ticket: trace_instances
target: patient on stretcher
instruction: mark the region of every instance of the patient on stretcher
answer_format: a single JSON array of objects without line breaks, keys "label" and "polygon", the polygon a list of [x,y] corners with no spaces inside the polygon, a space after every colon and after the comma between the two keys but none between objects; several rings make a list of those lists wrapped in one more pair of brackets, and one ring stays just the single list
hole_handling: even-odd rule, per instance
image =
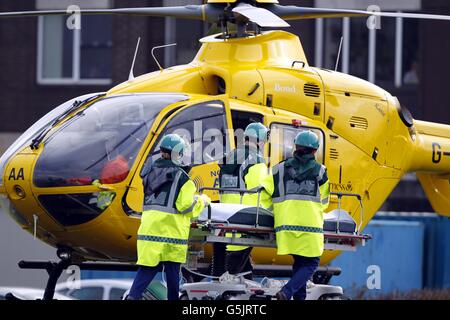
[{"label": "patient on stretcher", "polygon": [[[225,222],[232,225],[256,226],[257,207],[237,204],[211,203],[210,206],[212,222]],[[335,233],[339,232],[344,233],[355,233],[357,228],[356,223],[352,217],[345,211],[337,209],[324,214],[324,232]],[[260,207],[258,215],[258,226],[273,228],[274,224],[273,213]],[[208,221],[208,210],[206,207],[197,219],[200,221]]]}]

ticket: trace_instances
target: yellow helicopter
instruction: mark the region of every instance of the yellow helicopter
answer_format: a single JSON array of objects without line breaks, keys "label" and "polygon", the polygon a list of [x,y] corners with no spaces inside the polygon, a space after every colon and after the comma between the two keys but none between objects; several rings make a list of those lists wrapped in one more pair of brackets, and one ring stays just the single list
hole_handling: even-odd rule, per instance
[{"label": "yellow helicopter", "polygon": [[[264,28],[289,27],[287,20],[352,16],[371,16],[450,20],[450,16],[282,6],[275,0],[242,1],[238,0],[209,0],[206,4],[181,7],[163,7],[81,10],[81,14],[108,14],[158,16],[199,20],[217,24],[222,32],[201,39],[201,48],[191,63],[160,70],[128,80],[104,93],[88,94],[63,103],[33,125],[0,158],[1,179],[0,196],[2,208],[24,229],[52,246],[70,251],[74,259],[101,261],[134,262],[136,258],[136,233],[140,223],[143,195],[140,172],[158,156],[160,136],[182,129],[188,132],[195,159],[191,159],[190,174],[199,188],[218,186],[218,160],[236,145],[235,132],[254,121],[261,121],[271,129],[270,143],[266,146],[265,155],[271,166],[291,155],[293,138],[299,130],[311,129],[319,135],[322,147],[316,158],[327,166],[332,191],[360,194],[366,211],[361,221],[358,200],[344,198],[341,205],[364,227],[369,222],[403,176],[415,171],[436,213],[450,217],[450,126],[415,120],[396,98],[378,86],[349,75],[310,66],[298,37],[285,31],[263,31]],[[290,258],[277,256],[274,249],[254,248],[253,257],[256,264],[270,265],[287,264]],[[65,10],[0,13],[0,18],[46,15],[68,15]],[[320,264],[327,264],[338,255],[339,251],[325,251]],[[223,148],[207,152],[208,143],[220,141]],[[328,211],[337,208],[337,198],[332,198]],[[216,135],[208,135],[208,129],[216,129]],[[208,250],[204,261],[209,260],[211,254]],[[194,151],[199,148],[204,150],[200,155]],[[217,201],[217,193],[210,194]],[[237,26],[230,32],[229,25]]]}]

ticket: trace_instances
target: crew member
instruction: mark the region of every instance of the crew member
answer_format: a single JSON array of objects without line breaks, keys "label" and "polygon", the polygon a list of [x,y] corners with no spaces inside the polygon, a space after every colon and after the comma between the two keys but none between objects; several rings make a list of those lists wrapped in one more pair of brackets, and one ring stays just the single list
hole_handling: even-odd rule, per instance
[{"label": "crew member", "polygon": [[[269,131],[262,123],[251,123],[246,128],[244,132],[244,145],[238,145],[236,149],[229,153],[220,167],[219,179],[221,188],[235,188],[249,190],[255,189],[259,187],[264,187],[260,194],[260,202],[258,205],[258,193],[252,193],[241,194],[236,192],[224,192],[221,196],[221,203],[228,203],[243,204],[253,206],[260,206],[266,209],[272,209],[271,195],[273,191],[273,180],[269,172],[263,156],[264,146],[268,139]],[[251,273],[253,269],[250,255],[252,248],[244,246],[227,245],[226,250],[225,267],[228,272],[232,274],[236,274],[246,272],[251,272],[245,276],[251,280]],[[241,237],[241,234],[235,234],[234,237]],[[225,236],[232,237],[231,232]]]},{"label": "crew member", "polygon": [[144,186],[144,200],[142,218],[137,237],[138,264],[139,268],[127,299],[135,300],[140,299],[144,291],[157,273],[163,269],[166,275],[168,292],[168,300],[177,300],[179,296],[180,267],[186,260],[191,219],[197,217],[204,208],[209,205],[210,199],[205,195],[197,196],[194,183],[180,166],[181,159],[185,145],[184,139],[175,134],[168,134],[162,138],[160,146],[161,156],[149,169],[141,173]]},{"label": "crew member", "polygon": [[274,192],[272,197],[274,208],[274,225],[276,234],[277,250],[277,255],[292,255],[294,261],[292,278],[275,296],[280,300],[287,300],[292,298],[303,301],[306,297],[306,284],[317,268],[324,248],[323,223],[323,214],[328,205],[330,191],[326,168],[315,160],[315,154],[319,147],[319,140],[316,134],[308,130],[299,133],[295,139],[295,149],[294,156],[282,162],[273,168],[274,178]]}]

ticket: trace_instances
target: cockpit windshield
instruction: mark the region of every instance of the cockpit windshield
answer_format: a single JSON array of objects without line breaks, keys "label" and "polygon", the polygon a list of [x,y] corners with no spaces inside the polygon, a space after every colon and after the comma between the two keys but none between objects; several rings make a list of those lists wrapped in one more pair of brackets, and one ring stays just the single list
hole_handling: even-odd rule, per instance
[{"label": "cockpit windshield", "polygon": [[4,169],[7,163],[12,156],[27,144],[28,144],[37,136],[47,127],[51,125],[56,119],[65,113],[72,108],[73,104],[79,101],[83,101],[90,98],[101,95],[103,93],[98,93],[94,94],[87,94],[73,99],[65,102],[54,109],[45,115],[35,123],[20,136],[5,152],[0,159],[0,185],[2,185],[2,177]]},{"label": "cockpit windshield", "polygon": [[130,94],[103,98],[75,115],[64,123],[44,141],[44,149],[36,164],[34,174],[34,184],[38,187],[54,187],[88,185],[97,183],[108,184],[117,183],[125,179],[156,117],[163,108],[171,104],[187,99],[187,96],[178,94]]}]

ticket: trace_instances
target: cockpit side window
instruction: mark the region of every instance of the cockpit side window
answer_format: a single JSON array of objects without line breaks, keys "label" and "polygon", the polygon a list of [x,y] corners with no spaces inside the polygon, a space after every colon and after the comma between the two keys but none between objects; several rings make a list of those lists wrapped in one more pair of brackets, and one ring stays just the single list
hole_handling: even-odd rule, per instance
[{"label": "cockpit side window", "polygon": [[275,123],[270,126],[271,132],[270,137],[271,159],[271,163],[274,165],[292,156],[295,148],[294,144],[294,140],[297,134],[302,131],[306,130],[310,130],[317,134],[319,138],[320,146],[316,154],[316,159],[319,163],[323,163],[324,159],[323,155],[324,153],[324,135],[322,131],[318,128],[306,127],[298,127],[285,124]]},{"label": "cockpit side window", "polygon": [[[236,146],[244,144],[244,138],[243,133],[246,127],[251,123],[257,122],[264,123],[264,118],[262,114],[252,112],[248,112],[239,110],[231,110],[232,121],[233,125],[235,144]],[[240,139],[240,141],[237,140]]]},{"label": "cockpit side window", "polygon": [[173,116],[159,136],[158,140],[152,149],[143,167],[144,168],[152,164],[155,160],[159,158],[160,145],[160,141],[163,136],[170,133],[177,133],[186,141],[189,146],[185,153],[182,164],[188,167],[211,162],[222,159],[228,147],[226,129],[226,115],[224,106],[221,101],[210,101],[187,107]]}]

